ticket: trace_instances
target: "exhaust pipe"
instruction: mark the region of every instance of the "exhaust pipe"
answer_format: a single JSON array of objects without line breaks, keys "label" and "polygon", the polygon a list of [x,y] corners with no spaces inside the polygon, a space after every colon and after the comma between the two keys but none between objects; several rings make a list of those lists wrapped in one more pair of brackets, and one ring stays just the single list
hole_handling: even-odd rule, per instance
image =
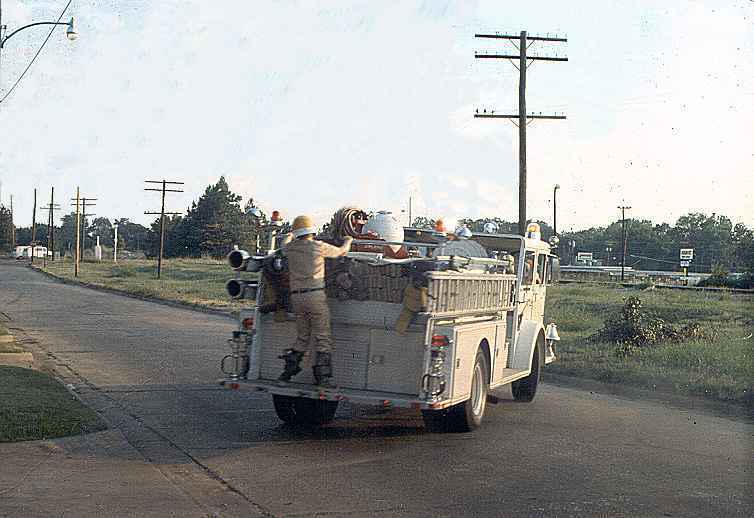
[{"label": "exhaust pipe", "polygon": [[256,299],[259,284],[255,281],[249,281],[238,279],[229,279],[226,284],[226,290],[230,297],[234,299]]}]

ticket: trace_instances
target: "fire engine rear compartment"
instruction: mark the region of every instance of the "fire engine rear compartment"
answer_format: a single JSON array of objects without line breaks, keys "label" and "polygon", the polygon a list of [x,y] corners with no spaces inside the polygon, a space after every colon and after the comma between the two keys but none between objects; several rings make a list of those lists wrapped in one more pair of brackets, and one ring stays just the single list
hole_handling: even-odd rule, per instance
[{"label": "fire engine rear compartment", "polygon": [[[329,299],[331,311],[333,342],[333,366],[335,381],[340,389],[365,390],[419,397],[421,381],[425,370],[425,348],[428,317],[424,315],[417,315],[405,334],[395,331],[395,324],[403,308],[402,304],[374,301],[361,301]],[[255,378],[255,365],[259,381],[275,381],[281,370],[281,360],[277,357],[294,343],[296,336],[295,320],[290,319],[284,322],[274,322],[272,314],[260,315],[255,338],[257,358],[252,357],[250,378]],[[304,370],[293,379],[297,384],[315,384],[310,367],[312,358],[308,355],[303,366]]]}]

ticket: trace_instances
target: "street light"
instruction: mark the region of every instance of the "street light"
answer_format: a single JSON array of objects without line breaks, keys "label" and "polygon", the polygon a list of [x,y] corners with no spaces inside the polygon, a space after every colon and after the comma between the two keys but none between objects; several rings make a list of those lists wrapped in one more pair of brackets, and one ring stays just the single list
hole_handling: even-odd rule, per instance
[{"label": "street light", "polygon": [[35,22],[21,27],[15,30],[3,37],[2,34],[7,27],[3,25],[0,25],[0,49],[4,48],[6,41],[19,32],[28,28],[41,25],[47,25],[66,26],[66,36],[71,41],[76,40],[78,36],[78,33],[75,28],[75,20],[72,16],[68,22],[54,22],[50,21],[42,22]]},{"label": "street light", "polygon": [[78,34],[76,30],[75,29],[75,21],[74,17],[71,17],[66,31],[66,35],[68,39],[68,40],[73,41],[77,39],[78,38]]}]

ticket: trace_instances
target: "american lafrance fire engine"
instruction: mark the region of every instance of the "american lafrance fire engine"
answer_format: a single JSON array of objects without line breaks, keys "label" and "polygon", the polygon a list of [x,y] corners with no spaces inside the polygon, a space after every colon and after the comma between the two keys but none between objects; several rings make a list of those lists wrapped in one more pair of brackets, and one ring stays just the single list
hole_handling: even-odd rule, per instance
[{"label": "american lafrance fire engine", "polygon": [[256,280],[231,279],[226,286],[231,297],[256,299],[255,308],[240,311],[239,327],[230,341],[232,352],[223,358],[222,369],[226,376],[220,383],[230,389],[247,389],[271,394],[278,418],[298,426],[318,426],[333,420],[340,401],[387,407],[407,407],[421,410],[426,426],[433,431],[470,431],[481,425],[489,401],[496,401],[492,392],[510,384],[515,400],[531,402],[536,393],[542,367],[556,359],[554,347],[559,339],[555,323],[543,324],[546,288],[559,279],[559,261],[552,251],[555,241],[542,242],[538,224],[529,224],[526,236],[496,233],[497,228],[489,224],[481,234],[462,228],[453,234],[399,227],[390,213],[378,213],[362,227],[355,212],[334,217],[335,233],[356,235],[352,253],[326,262],[326,291],[331,312],[333,343],[332,361],[336,388],[318,387],[308,367],[287,383],[277,381],[283,365],[281,356],[296,339],[295,318],[290,311],[286,280],[286,259],[277,249],[264,256],[253,256],[242,250],[232,250],[227,259],[236,272],[256,272]]}]

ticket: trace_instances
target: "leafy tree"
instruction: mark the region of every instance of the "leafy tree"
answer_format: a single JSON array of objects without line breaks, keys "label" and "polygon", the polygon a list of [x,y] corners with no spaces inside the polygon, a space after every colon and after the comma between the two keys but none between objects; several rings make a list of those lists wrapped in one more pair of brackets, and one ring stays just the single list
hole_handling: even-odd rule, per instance
[{"label": "leafy tree", "polygon": [[87,234],[91,235],[96,242],[96,237],[99,236],[101,245],[105,246],[112,247],[114,238],[112,225],[109,219],[104,217],[96,217],[87,228]]},{"label": "leafy tree", "polygon": [[[187,246],[182,233],[182,226],[184,219],[180,216],[175,216],[171,217],[165,216],[164,257],[175,257],[188,256]],[[151,225],[147,234],[144,251],[147,257],[157,257],[159,253],[160,241],[160,219],[158,216]]]},{"label": "leafy tree", "polygon": [[147,244],[148,240],[149,229],[142,225],[132,222],[127,218],[115,219],[113,223],[118,225],[119,248],[135,251],[144,249]]},{"label": "leafy tree", "polygon": [[10,209],[0,205],[0,252],[9,252],[13,250],[13,234],[14,226],[12,216]]},{"label": "leafy tree", "polygon": [[16,241],[17,245],[29,246],[32,240],[32,234],[34,230],[35,235],[34,237],[37,244],[41,246],[45,246],[47,241],[48,231],[48,226],[45,224],[37,223],[35,230],[31,226],[25,227],[18,227],[16,230]]}]

